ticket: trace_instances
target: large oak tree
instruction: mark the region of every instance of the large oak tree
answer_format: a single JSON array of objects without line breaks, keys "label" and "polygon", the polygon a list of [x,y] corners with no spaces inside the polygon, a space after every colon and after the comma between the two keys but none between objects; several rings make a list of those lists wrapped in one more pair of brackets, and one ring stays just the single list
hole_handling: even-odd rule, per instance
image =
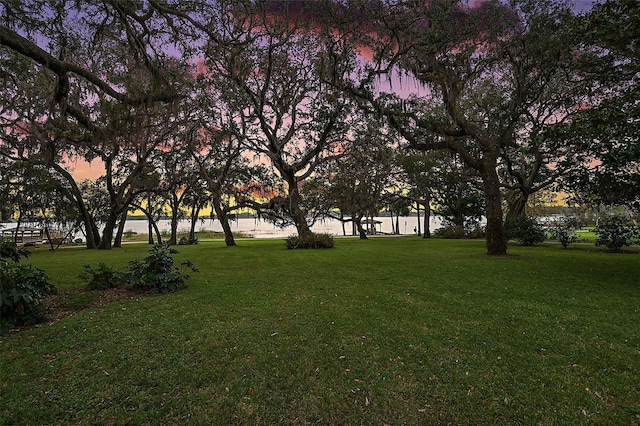
[{"label": "large oak tree", "polygon": [[[508,250],[503,219],[502,183],[498,170],[504,164],[507,152],[523,142],[518,134],[531,128],[532,113],[536,108],[548,112],[538,105],[546,103],[546,96],[557,96],[547,89],[561,73],[565,73],[572,53],[572,39],[564,27],[572,18],[569,8],[560,2],[515,1],[508,5],[497,2],[484,2],[474,9],[459,1],[435,0],[430,2],[410,1],[385,1],[369,2],[368,14],[354,13],[356,25],[351,26],[351,32],[357,34],[355,44],[365,46],[373,52],[371,60],[367,61],[357,77],[340,83],[349,93],[370,106],[407,139],[413,148],[424,151],[447,149],[455,152],[464,163],[478,172],[482,180],[487,222],[487,254],[504,255]],[[414,96],[402,98],[393,93],[382,93],[378,84],[382,77],[402,76],[419,84]],[[574,96],[566,96],[566,102],[552,106],[561,114],[576,104]],[[519,183],[515,189],[530,190]],[[544,124],[554,125],[552,120]]]},{"label": "large oak tree", "polygon": [[340,152],[345,139],[349,109],[349,102],[339,89],[323,83],[321,71],[326,52],[324,48],[327,37],[311,18],[313,3],[283,2],[222,1],[215,4],[219,24],[215,40],[209,39],[205,51],[205,73],[202,77],[208,79],[211,87],[219,93],[218,97],[236,121],[235,126],[229,128],[248,150],[267,161],[283,184],[280,194],[262,207],[284,215],[296,226],[299,235],[310,234],[300,190],[302,182],[313,173],[318,165]]}]

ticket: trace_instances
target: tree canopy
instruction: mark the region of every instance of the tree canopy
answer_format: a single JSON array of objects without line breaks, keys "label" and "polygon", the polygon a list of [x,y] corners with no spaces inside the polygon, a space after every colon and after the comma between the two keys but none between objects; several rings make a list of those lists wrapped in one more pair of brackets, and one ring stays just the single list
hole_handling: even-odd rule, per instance
[{"label": "tree canopy", "polygon": [[[283,223],[294,223],[300,235],[309,233],[314,214],[347,213],[355,222],[402,198],[462,221],[461,216],[486,217],[487,254],[504,255],[507,251],[504,217],[523,214],[531,195],[561,185],[604,202],[638,208],[639,145],[637,1],[605,1],[583,15],[575,15],[567,2],[559,0],[526,0],[470,2],[449,0],[416,1],[220,1],[190,0],[127,2],[104,0],[96,2],[25,0],[3,2],[0,11],[0,118],[1,192],[4,218],[34,202],[14,196],[38,175],[77,212],[75,221],[83,225],[89,247],[110,248],[117,224],[122,225],[131,206],[165,193],[176,221],[185,202],[202,205],[190,188],[206,194],[222,224],[233,210],[247,207]],[[75,159],[100,160],[106,169],[99,182],[108,201],[96,214],[89,186],[77,182],[72,169]],[[400,172],[397,152],[435,152]],[[40,210],[58,216],[53,206],[40,198]],[[478,186],[483,200],[470,198]],[[460,205],[468,202],[469,210],[461,214]],[[408,170],[420,163],[424,170]]]}]

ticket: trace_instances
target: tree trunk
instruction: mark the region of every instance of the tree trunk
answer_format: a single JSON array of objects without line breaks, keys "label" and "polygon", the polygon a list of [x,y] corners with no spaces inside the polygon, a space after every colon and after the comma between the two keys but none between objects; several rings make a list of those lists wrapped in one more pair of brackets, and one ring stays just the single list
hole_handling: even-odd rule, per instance
[{"label": "tree trunk", "polygon": [[297,229],[299,238],[312,234],[309,226],[307,222],[305,212],[300,207],[301,197],[295,179],[290,179],[289,181],[288,207],[289,213]]},{"label": "tree trunk", "polygon": [[14,244],[17,244],[18,242],[18,235],[20,228],[20,227],[22,220],[22,213],[20,209],[16,225],[16,230],[14,234],[14,238],[13,240]]},{"label": "tree trunk", "polygon": [[425,203],[424,225],[424,231],[423,238],[429,238],[431,237],[430,226],[430,200],[428,197]]},{"label": "tree trunk", "polygon": [[368,239],[366,231],[362,225],[361,221],[362,217],[358,216],[357,218],[355,215],[351,217],[354,219],[354,225],[355,225],[359,235],[359,239],[363,240],[367,240]]},{"label": "tree trunk", "polygon": [[154,237],[153,238],[154,231],[153,222],[152,218],[148,215],[147,214],[148,226],[148,244],[152,245],[155,244]]},{"label": "tree trunk", "polygon": [[526,205],[528,201],[529,195],[528,193],[520,191],[518,198],[514,202],[509,204],[509,210],[506,217],[517,217],[523,215],[525,212]]},{"label": "tree trunk", "polygon": [[86,247],[89,249],[96,249],[100,241],[100,234],[97,226],[93,218],[86,207],[82,194],[72,175],[60,165],[55,164],[51,167],[56,171],[68,182],[70,189],[68,189],[63,185],[56,185],[70,200],[76,204],[81,215],[86,231]]},{"label": "tree trunk", "polygon": [[465,207],[463,202],[462,185],[458,185],[456,193],[455,207],[454,212],[454,225],[464,229],[465,219],[465,215],[464,213]]},{"label": "tree trunk", "polygon": [[151,224],[156,235],[157,244],[160,245],[163,243],[162,239],[162,235],[160,230],[159,229],[156,221],[151,221]]},{"label": "tree trunk", "polygon": [[420,204],[417,200],[416,202],[417,212],[417,235],[420,236],[421,236],[421,232],[420,213]]},{"label": "tree trunk", "polygon": [[[97,249],[98,245],[100,242],[100,236],[98,228],[94,221],[92,219],[88,221],[85,218],[85,228],[88,224],[89,228],[86,231],[86,236],[87,240],[86,245],[87,249]],[[88,211],[87,214],[88,216]]]},{"label": "tree trunk", "polygon": [[177,243],[177,239],[178,217],[178,213],[177,208],[172,208],[171,222],[170,226],[171,228],[170,232],[170,236],[168,242],[169,245],[176,245]]},{"label": "tree trunk", "polygon": [[494,256],[507,255],[507,242],[504,227],[502,208],[502,198],[500,190],[500,184],[496,169],[496,158],[485,158],[482,165],[483,170],[481,172],[482,179],[485,198],[487,227],[486,225],[486,239],[487,255]]},{"label": "tree trunk", "polygon": [[110,250],[112,247],[112,243],[114,232],[116,222],[119,215],[116,211],[111,211],[108,217],[103,231],[101,240],[97,248],[101,250]]},{"label": "tree trunk", "polygon": [[47,240],[50,246],[50,251],[53,251],[54,249],[54,245],[52,240],[50,234],[48,226],[47,227],[46,224],[44,229]]},{"label": "tree trunk", "polygon": [[236,243],[229,223],[227,214],[225,210],[223,209],[218,196],[214,196],[212,202],[217,216],[220,222],[224,232],[225,238],[225,243],[227,247],[236,246]]},{"label": "tree trunk", "polygon": [[194,241],[195,239],[195,227],[197,222],[200,209],[195,203],[193,207],[192,205],[191,218],[189,237],[190,241]]},{"label": "tree trunk", "polygon": [[391,233],[394,234],[395,234],[395,230],[393,216],[393,210],[390,210],[390,214],[391,228]]},{"label": "tree trunk", "polygon": [[118,228],[113,246],[115,249],[115,247],[120,248],[122,245],[122,239],[124,231],[127,218],[127,210],[125,209],[121,216],[120,221]]}]

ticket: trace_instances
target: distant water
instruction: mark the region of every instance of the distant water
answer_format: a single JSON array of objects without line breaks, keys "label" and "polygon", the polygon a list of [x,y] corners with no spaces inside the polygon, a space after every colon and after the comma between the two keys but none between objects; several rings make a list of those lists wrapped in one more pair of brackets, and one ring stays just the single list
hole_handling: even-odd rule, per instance
[{"label": "distant water", "polygon": [[[230,222],[231,227],[234,232],[240,232],[254,238],[284,238],[297,233],[296,228],[292,226],[281,228],[269,222],[256,218],[240,218]],[[334,219],[324,219],[315,223],[311,228],[314,233],[326,233],[336,236],[343,235],[342,223]],[[400,234],[415,234],[414,228],[418,227],[418,219],[415,215],[407,217],[400,217],[398,221]],[[125,231],[131,231],[141,234],[148,234],[148,221],[144,219],[128,219],[125,225]],[[218,220],[205,219],[197,222],[195,231],[215,231],[222,232],[222,228]],[[375,221],[382,222],[376,225],[376,231],[384,233],[392,233],[391,217],[374,217]],[[431,216],[430,227],[432,232],[441,226],[440,216]],[[161,220],[157,223],[160,231],[170,232],[170,220]],[[190,223],[187,219],[178,223],[178,232],[188,232],[190,228]],[[352,235],[352,224],[348,222],[343,225],[347,235]],[[14,227],[15,223],[0,223],[0,228]],[[76,235],[75,238],[81,238],[83,235]],[[420,218],[421,227],[424,219]],[[394,224],[396,220],[394,216]]]}]

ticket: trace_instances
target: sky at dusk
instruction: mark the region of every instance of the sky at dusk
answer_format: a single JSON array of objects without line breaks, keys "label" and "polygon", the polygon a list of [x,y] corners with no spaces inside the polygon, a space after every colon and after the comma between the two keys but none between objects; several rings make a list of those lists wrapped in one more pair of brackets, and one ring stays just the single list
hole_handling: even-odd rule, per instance
[{"label": "sky at dusk", "polygon": [[593,4],[598,2],[599,1],[591,0],[574,0],[573,3],[575,8],[577,12],[582,12],[587,11],[591,8]]},{"label": "sky at dusk", "polygon": [[105,171],[103,163],[99,160],[94,160],[90,163],[81,159],[79,159],[71,163],[67,163],[68,170],[71,170],[74,177],[77,181],[90,180],[94,180],[103,175],[104,175]]},{"label": "sky at dusk", "polygon": [[[90,163],[80,159],[76,159],[73,163],[66,164],[78,181],[86,179],[95,179],[104,174],[104,166],[99,160],[95,160]],[[381,90],[389,92],[419,92],[421,88],[416,88],[412,82],[405,80],[396,80],[395,78],[381,82]],[[571,2],[577,14],[589,11],[595,3],[603,2],[601,0],[572,0]],[[485,0],[472,0],[468,2],[471,8],[479,7]]]}]

